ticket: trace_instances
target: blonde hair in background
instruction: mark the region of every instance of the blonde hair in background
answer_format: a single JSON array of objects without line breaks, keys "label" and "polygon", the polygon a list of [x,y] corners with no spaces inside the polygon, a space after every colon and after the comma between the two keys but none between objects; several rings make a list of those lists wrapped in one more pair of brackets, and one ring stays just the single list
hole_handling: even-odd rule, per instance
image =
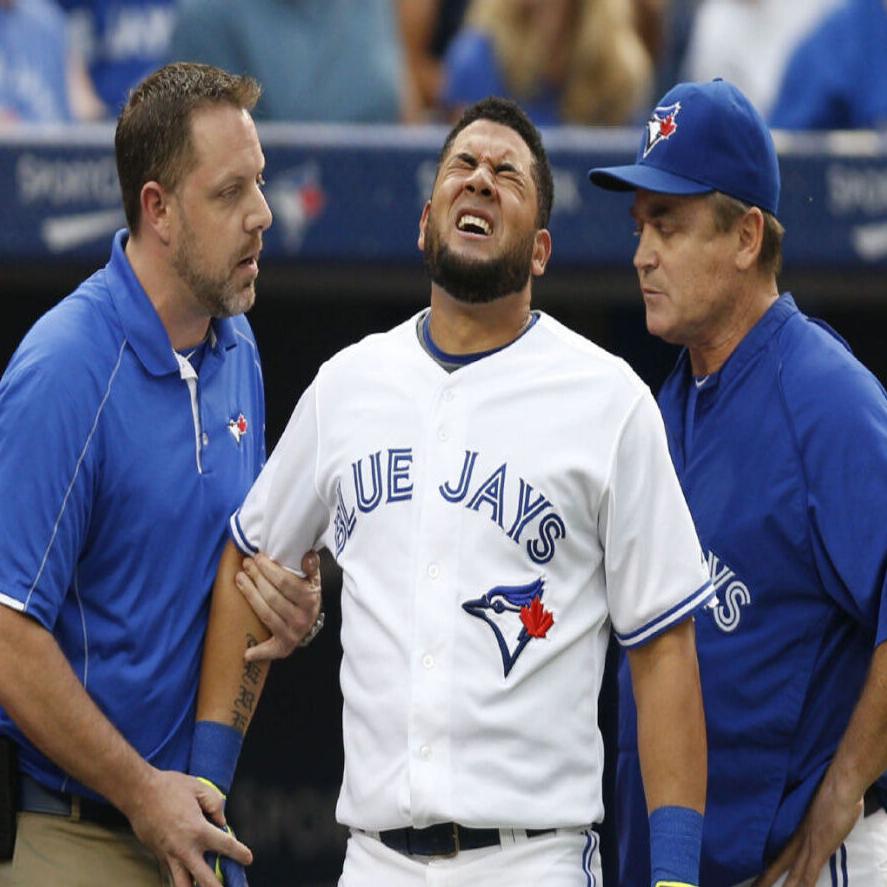
[{"label": "blonde hair in background", "polygon": [[620,125],[633,122],[649,101],[653,74],[652,60],[635,28],[633,0],[472,0],[466,13],[465,23],[490,36],[512,97],[519,101],[533,99],[546,84],[562,91],[560,110],[565,123],[593,125]]}]

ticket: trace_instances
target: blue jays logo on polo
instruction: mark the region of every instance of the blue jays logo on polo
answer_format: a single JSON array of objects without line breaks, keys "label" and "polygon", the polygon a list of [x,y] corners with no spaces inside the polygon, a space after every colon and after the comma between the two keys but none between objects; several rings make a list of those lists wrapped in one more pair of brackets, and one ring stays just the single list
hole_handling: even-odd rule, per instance
[{"label": "blue jays logo on polo", "polygon": [[242,412],[235,418],[230,418],[227,427],[235,441],[238,445],[242,438],[246,433],[248,429],[248,422]]},{"label": "blue jays logo on polo", "polygon": [[662,141],[670,138],[678,129],[676,118],[681,109],[680,101],[671,105],[658,107],[654,109],[651,116],[646,125],[646,144],[642,157],[646,158],[653,148]]},{"label": "blue jays logo on polo", "polygon": [[515,586],[497,586],[491,589],[482,597],[464,602],[462,606],[466,612],[486,622],[491,628],[499,647],[504,669],[504,677],[508,676],[517,659],[531,640],[545,637],[554,623],[553,613],[545,608],[541,601],[544,591],[545,578],[543,576],[528,584]]}]

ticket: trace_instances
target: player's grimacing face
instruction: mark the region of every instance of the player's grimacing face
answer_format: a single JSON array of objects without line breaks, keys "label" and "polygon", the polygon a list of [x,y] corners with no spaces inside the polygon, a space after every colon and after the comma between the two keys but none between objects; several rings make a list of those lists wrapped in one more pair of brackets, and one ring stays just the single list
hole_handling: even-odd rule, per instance
[{"label": "player's grimacing face", "polygon": [[648,331],[670,343],[690,346],[704,344],[730,314],[735,296],[730,286],[733,243],[731,234],[717,229],[709,195],[691,196],[664,195],[639,189],[636,193],[631,213],[634,220],[637,243],[633,262],[637,272],[644,301]]},{"label": "player's grimacing face", "polygon": [[192,143],[197,163],[184,176],[174,195],[177,214],[172,246],[172,264],[191,296],[210,317],[234,316],[248,310],[253,305],[263,233],[271,224],[271,213],[262,192],[264,160],[254,124],[248,112],[227,104],[199,109],[192,115]]},{"label": "player's grimacing face", "polygon": [[533,156],[523,139],[512,128],[486,120],[477,120],[457,135],[439,169],[432,197],[421,219],[419,244],[432,280],[457,299],[468,302],[492,301],[522,289],[535,269],[539,251],[539,233],[536,226],[538,208],[536,187],[532,176]]}]

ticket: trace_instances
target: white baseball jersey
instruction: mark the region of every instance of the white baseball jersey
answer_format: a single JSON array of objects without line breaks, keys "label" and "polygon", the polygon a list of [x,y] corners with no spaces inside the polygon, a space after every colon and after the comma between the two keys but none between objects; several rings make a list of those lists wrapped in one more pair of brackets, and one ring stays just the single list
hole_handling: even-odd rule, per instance
[{"label": "white baseball jersey", "polygon": [[294,570],[311,546],[328,546],[343,569],[342,618],[345,772],[336,815],[346,825],[372,831],[453,820],[470,827],[546,828],[579,826],[601,820],[602,740],[597,727],[597,704],[610,623],[624,645],[640,644],[683,618],[712,595],[702,554],[667,448],[660,413],[649,391],[624,362],[542,314],[536,324],[512,344],[448,375],[420,345],[416,318],[345,349],[324,365],[297,405],[285,433],[231,525],[236,542],[245,552],[261,549]]}]

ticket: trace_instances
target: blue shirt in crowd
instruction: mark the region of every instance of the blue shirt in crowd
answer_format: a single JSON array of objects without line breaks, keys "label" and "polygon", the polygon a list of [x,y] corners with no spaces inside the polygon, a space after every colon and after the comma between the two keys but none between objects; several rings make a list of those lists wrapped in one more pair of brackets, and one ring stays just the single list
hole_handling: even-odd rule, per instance
[{"label": "blue shirt in crowd", "polygon": [[70,16],[77,46],[84,56],[96,93],[106,106],[110,117],[116,118],[125,104],[130,90],[146,76],[168,60],[169,40],[177,10],[178,0],[57,0]]},{"label": "blue shirt in crowd", "polygon": [[[441,99],[445,107],[456,108],[466,106],[491,95],[514,97],[507,86],[502,68],[498,60],[492,38],[488,35],[475,29],[466,27],[456,34],[448,48],[444,60],[444,80]],[[540,84],[538,94],[521,100],[521,106],[536,126],[555,126],[563,123],[559,105],[561,97],[560,92],[545,84]]]},{"label": "blue shirt in crowd", "polygon": [[28,0],[14,3],[8,7],[0,5],[0,125],[4,119],[16,122],[47,123],[68,123],[71,119],[67,81],[68,46],[64,14],[53,4],[42,0]]},{"label": "blue shirt in crowd", "polygon": [[257,120],[320,122],[393,123],[400,120],[403,73],[401,46],[394,6],[389,0],[260,0],[182,0],[172,38],[171,57],[215,65],[236,74],[250,74],[262,84],[263,92],[253,114]]},{"label": "blue shirt in crowd", "polygon": [[887,126],[887,3],[883,0],[844,0],[795,50],[788,62],[769,122],[775,128],[811,130],[875,128]]}]

